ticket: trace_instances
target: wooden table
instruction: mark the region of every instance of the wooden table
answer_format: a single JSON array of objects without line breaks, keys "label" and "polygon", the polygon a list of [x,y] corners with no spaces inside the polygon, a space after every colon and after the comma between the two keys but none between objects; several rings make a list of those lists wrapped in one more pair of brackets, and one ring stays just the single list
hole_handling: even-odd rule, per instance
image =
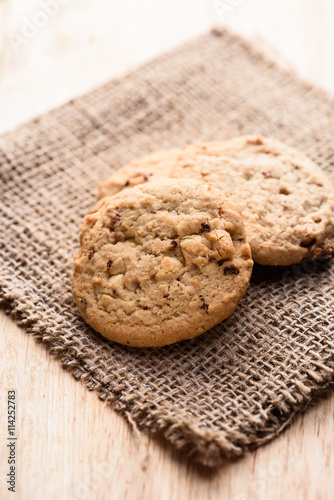
[{"label": "wooden table", "polygon": [[[13,498],[28,500],[69,500],[224,499],[241,500],[300,499],[321,500],[334,499],[334,395],[321,402],[302,416],[274,442],[212,473],[183,460],[165,444],[146,436],[138,437],[120,417],[77,382],[39,345],[0,310],[0,374],[1,400],[0,449],[1,499]],[[220,22],[249,37],[256,38],[264,49],[283,64],[296,68],[302,76],[334,92],[334,3],[329,0],[284,0],[273,2],[262,0],[129,0],[122,2],[111,0],[0,0],[0,131],[4,131],[77,95],[206,30]],[[8,492],[5,485],[7,469],[6,427],[7,389],[17,390],[18,477],[16,494]]]}]

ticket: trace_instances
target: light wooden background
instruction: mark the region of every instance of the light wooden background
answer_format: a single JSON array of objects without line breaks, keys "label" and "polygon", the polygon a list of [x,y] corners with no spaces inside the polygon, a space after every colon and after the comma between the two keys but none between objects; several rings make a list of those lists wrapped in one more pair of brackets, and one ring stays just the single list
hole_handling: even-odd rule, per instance
[{"label": "light wooden background", "polygon": [[[334,498],[334,396],[325,399],[301,417],[277,440],[236,462],[227,464],[215,473],[210,473],[183,460],[162,443],[146,436],[138,438],[122,419],[67,373],[31,338],[0,311],[0,498],[60,500],[153,500],[203,499],[259,500],[284,499],[327,500]],[[334,92],[334,2],[327,0],[124,0],[44,0],[44,4],[54,4],[53,15],[41,16],[43,0],[0,0],[0,131],[4,131],[75,96],[208,29],[215,24],[224,23],[241,33],[258,41],[264,49],[283,64],[294,68],[304,77]],[[18,492],[13,494],[6,491],[5,482],[7,451],[5,446],[6,428],[6,390],[17,389],[18,413]],[[29,21],[44,25],[34,30]],[[23,34],[31,38],[17,38]]]}]

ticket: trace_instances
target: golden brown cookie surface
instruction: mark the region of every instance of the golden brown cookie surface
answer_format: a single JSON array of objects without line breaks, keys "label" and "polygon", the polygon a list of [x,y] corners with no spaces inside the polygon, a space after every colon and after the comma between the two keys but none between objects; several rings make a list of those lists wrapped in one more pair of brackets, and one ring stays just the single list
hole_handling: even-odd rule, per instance
[{"label": "golden brown cookie surface", "polygon": [[193,181],[172,179],[144,184],[104,199],[97,211],[87,216],[80,233],[80,251],[74,260],[74,274],[73,291],[80,313],[92,327],[106,337],[120,343],[138,347],[147,346],[161,346],[197,336],[229,316],[234,310],[247,289],[252,269],[252,263],[249,245],[246,241],[243,221],[238,207],[224,198],[219,191],[206,184]]}]

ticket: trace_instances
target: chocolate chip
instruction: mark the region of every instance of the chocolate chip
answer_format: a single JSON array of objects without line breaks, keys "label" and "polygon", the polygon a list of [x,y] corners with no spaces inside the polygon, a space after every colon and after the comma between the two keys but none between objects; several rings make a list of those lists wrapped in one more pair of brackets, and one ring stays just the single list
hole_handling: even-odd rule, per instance
[{"label": "chocolate chip", "polygon": [[291,193],[289,189],[286,187],[282,186],[281,188],[280,186],[279,193],[280,194],[285,195],[289,195]]},{"label": "chocolate chip", "polygon": [[115,227],[115,225],[119,222],[121,218],[121,214],[120,210],[119,210],[114,217],[111,218],[110,223],[110,231],[113,231]]},{"label": "chocolate chip", "polygon": [[262,145],[263,143],[263,141],[261,137],[257,137],[255,138],[249,138],[247,141],[248,144],[255,145]]},{"label": "chocolate chip", "polygon": [[110,259],[107,264],[107,269],[109,270],[111,267],[113,263],[112,259],[111,261]]},{"label": "chocolate chip", "polygon": [[148,307],[147,306],[143,306],[143,310],[148,310]]},{"label": "chocolate chip", "polygon": [[232,265],[224,268],[224,275],[238,275],[240,271],[239,270],[236,266]]},{"label": "chocolate chip", "polygon": [[201,228],[202,226],[203,231],[210,231],[210,225],[207,223],[202,223]]},{"label": "chocolate chip", "polygon": [[171,241],[171,245],[174,249],[175,248],[178,246],[178,243],[174,240]]},{"label": "chocolate chip", "polygon": [[218,266],[221,266],[224,262],[224,260],[221,260],[217,261]]},{"label": "chocolate chip", "polygon": [[316,239],[314,238],[310,239],[307,239],[301,242],[300,245],[302,247],[306,248],[311,247],[316,243]]},{"label": "chocolate chip", "polygon": [[83,305],[84,309],[87,309],[87,300],[85,299],[81,299],[81,304]]},{"label": "chocolate chip", "polygon": [[207,312],[208,314],[208,310],[209,306],[206,303],[204,298],[201,294],[201,296],[199,296],[201,300],[202,304],[201,305],[201,309],[204,309],[206,313]]},{"label": "chocolate chip", "polygon": [[93,258],[94,253],[92,250],[90,253],[89,251],[88,259],[91,260],[92,256]]}]

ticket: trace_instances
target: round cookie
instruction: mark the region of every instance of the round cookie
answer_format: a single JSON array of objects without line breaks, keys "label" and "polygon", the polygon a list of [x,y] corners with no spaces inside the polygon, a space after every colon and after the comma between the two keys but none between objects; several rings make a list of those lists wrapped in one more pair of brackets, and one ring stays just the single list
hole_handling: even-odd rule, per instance
[{"label": "round cookie", "polygon": [[137,347],[161,346],[192,338],[206,331],[230,315],[244,295],[251,276],[252,264],[250,248],[246,240],[244,226],[239,207],[222,197],[221,193],[210,185],[188,180],[168,180],[149,182],[101,200],[99,209],[86,217],[80,233],[80,253],[74,257],[73,293],[80,313],[89,325],[106,337],[119,343]]},{"label": "round cookie", "polygon": [[276,140],[255,136],[243,136],[222,142],[204,143],[187,146],[183,149],[170,173],[171,177],[196,179],[212,185],[220,189],[222,193],[230,199],[240,204],[243,214],[247,237],[250,244],[254,261],[264,265],[288,265],[299,263],[304,257],[319,258],[330,258],[334,250],[334,187],[323,171],[302,153]]},{"label": "round cookie", "polygon": [[132,187],[143,183],[161,178],[168,178],[171,167],[176,160],[180,151],[177,149],[172,149],[170,150],[161,150],[139,158],[132,161],[115,171],[110,177],[99,184],[98,191],[98,199],[113,195],[125,188]]}]

